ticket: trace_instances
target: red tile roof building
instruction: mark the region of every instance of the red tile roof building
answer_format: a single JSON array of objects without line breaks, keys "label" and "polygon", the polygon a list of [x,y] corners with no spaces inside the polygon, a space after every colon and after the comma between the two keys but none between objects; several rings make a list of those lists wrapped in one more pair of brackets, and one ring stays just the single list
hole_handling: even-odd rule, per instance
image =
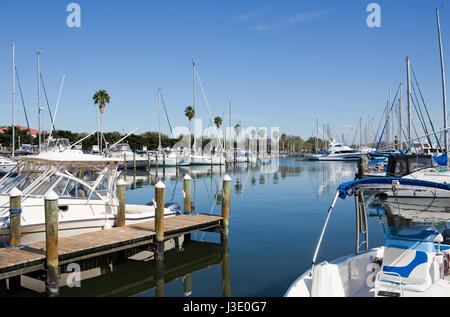
[{"label": "red tile roof building", "polygon": [[[30,130],[32,137],[34,137],[38,136],[39,132],[39,130],[31,129]],[[28,128],[26,127],[16,125],[16,129],[17,128],[22,131],[26,130],[28,134]],[[2,134],[10,127],[2,127],[4,128],[0,128],[0,134]],[[46,135],[49,133],[42,131],[41,132],[42,135]]]}]

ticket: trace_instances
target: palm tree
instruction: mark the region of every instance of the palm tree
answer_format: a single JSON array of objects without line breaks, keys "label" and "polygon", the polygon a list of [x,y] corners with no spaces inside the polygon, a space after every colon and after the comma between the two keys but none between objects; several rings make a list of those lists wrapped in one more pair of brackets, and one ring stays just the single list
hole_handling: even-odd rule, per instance
[{"label": "palm tree", "polygon": [[191,121],[192,119],[195,115],[195,111],[193,107],[191,106],[187,106],[184,112],[186,117],[188,118],[189,122],[189,150],[191,150]]},{"label": "palm tree", "polygon": [[281,136],[281,139],[280,139],[282,143],[282,148],[284,149],[282,149],[284,152],[285,148],[285,142],[287,139],[287,135],[283,133]]},{"label": "palm tree", "polygon": [[242,129],[242,127],[239,123],[235,125],[234,128],[237,135],[238,136],[239,136]]},{"label": "palm tree", "polygon": [[217,128],[217,137],[220,143],[220,141],[219,131],[221,124],[222,126],[222,118],[220,116],[216,116],[214,119],[214,123]]},{"label": "palm tree", "polygon": [[236,149],[239,148],[239,137],[241,130],[242,132],[242,127],[240,123],[238,123],[234,126],[235,134],[236,132],[235,141],[236,145],[235,147]]},{"label": "palm tree", "polygon": [[102,123],[103,113],[106,106],[107,105],[105,104],[110,102],[110,97],[108,93],[104,90],[99,90],[93,95],[94,104],[98,104],[101,115],[100,124],[100,135],[101,133],[100,142],[100,153],[102,153],[102,146],[103,138]]},{"label": "palm tree", "polygon": [[214,119],[214,123],[218,129],[219,129],[222,124],[222,118],[218,116],[217,115]]}]

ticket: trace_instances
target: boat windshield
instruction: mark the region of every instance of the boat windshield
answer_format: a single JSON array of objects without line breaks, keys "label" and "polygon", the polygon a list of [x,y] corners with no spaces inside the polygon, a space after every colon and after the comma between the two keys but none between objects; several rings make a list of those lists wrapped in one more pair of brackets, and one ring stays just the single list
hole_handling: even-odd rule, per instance
[{"label": "boat windshield", "polygon": [[387,171],[387,176],[398,177],[402,177],[423,169],[433,167],[432,155],[396,155],[394,156],[389,156]]},{"label": "boat windshield", "polygon": [[126,152],[130,151],[131,153],[131,149],[129,145],[127,144],[117,144],[119,145],[115,145],[115,146],[110,148],[110,151],[116,152],[123,151],[128,151]]},{"label": "boat windshield", "polygon": [[44,148],[48,150],[55,149],[61,150],[62,149],[70,147],[70,142],[68,139],[64,138],[60,139],[50,139],[47,144],[48,145],[44,145]]},{"label": "boat windshield", "polygon": [[[59,198],[82,198],[87,199],[90,195],[92,199],[101,199],[99,195],[106,194],[109,188],[109,182],[107,177],[102,178],[92,196],[91,194],[92,190],[78,179],[69,177],[68,175],[58,173],[44,179],[38,179],[41,173],[22,173],[17,176],[7,181],[0,185],[0,195],[8,195],[12,189],[16,188],[28,196],[37,197],[45,196],[51,189],[57,194]],[[92,186],[94,182],[86,182]]]},{"label": "boat windshield", "polygon": [[68,139],[58,139],[57,142],[56,146],[57,145],[59,147],[69,147],[70,145],[70,143]]},{"label": "boat windshield", "polygon": [[14,177],[13,177],[0,184],[0,194],[3,195],[8,195],[10,191],[14,188],[16,188],[23,192],[24,191],[39,177],[40,173],[22,173]]}]

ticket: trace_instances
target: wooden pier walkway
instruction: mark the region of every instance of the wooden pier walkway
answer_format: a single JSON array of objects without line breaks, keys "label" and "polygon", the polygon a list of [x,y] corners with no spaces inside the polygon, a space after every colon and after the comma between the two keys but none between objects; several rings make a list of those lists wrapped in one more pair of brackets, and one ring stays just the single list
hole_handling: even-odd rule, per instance
[{"label": "wooden pier walkway", "polygon": [[[116,252],[136,247],[147,245],[152,248],[156,236],[155,225],[155,220],[103,230],[58,239],[58,253],[59,265]],[[31,244],[27,247],[15,248],[0,248],[0,280],[45,269],[46,261],[46,241]],[[192,214],[188,215],[173,216],[164,218],[164,240],[198,231],[209,231],[219,230],[223,223],[223,217],[204,214]]]}]

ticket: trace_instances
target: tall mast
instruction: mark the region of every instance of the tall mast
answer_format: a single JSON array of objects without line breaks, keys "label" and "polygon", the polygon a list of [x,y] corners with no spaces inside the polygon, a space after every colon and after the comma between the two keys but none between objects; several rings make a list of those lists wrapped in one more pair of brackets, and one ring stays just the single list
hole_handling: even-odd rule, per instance
[{"label": "tall mast", "polygon": [[228,128],[230,136],[229,134],[227,137],[227,142],[226,140],[225,145],[228,141],[229,143],[229,147],[228,151],[232,151],[231,140],[230,142],[231,138],[232,129],[231,124],[231,101],[229,101],[229,130]]},{"label": "tall mast", "polygon": [[15,44],[13,40],[12,42],[12,155],[14,158],[15,154]]},{"label": "tall mast", "polygon": [[410,83],[410,62],[409,57],[406,57],[407,75],[407,98],[408,118],[408,133],[407,138],[408,136],[408,141],[411,140],[411,128],[412,124],[411,119],[411,97],[410,88],[411,90]]},{"label": "tall mast", "polygon": [[316,119],[316,154],[318,154],[318,148],[319,144],[318,140],[319,132],[318,119]]},{"label": "tall mast", "polygon": [[389,118],[389,101],[386,101],[385,110],[385,119],[386,121],[385,126],[386,126],[384,138],[385,142],[385,146],[383,147],[388,147],[389,145],[389,126],[388,122]]},{"label": "tall mast", "polygon": [[388,110],[388,115],[387,132],[388,140],[387,145],[389,146],[391,143],[391,132],[392,134],[391,127],[391,121],[392,116],[391,109],[391,88],[389,88],[389,93]]},{"label": "tall mast", "polygon": [[400,93],[399,104],[398,109],[399,127],[399,134],[398,139],[399,146],[400,150],[402,147],[401,142],[402,144],[402,106],[402,85],[400,82],[400,89],[399,87]]},{"label": "tall mast", "polygon": [[194,117],[194,141],[193,145],[194,149],[194,155],[195,155],[197,151],[196,138],[196,130],[195,126],[196,126],[195,120],[196,114],[196,80],[195,71],[196,73],[195,66],[195,61],[193,58],[193,99]]},{"label": "tall mast", "polygon": [[359,149],[361,152],[362,142],[362,119],[360,115],[359,126]]},{"label": "tall mast", "polygon": [[41,111],[40,102],[40,74],[39,57],[42,51],[38,49],[36,50],[37,62],[37,78],[38,98],[38,143],[39,153],[41,150],[41,122],[40,115]]},{"label": "tall mast", "polygon": [[[440,29],[439,10],[437,7],[436,12],[437,18],[437,22],[439,41],[440,52],[441,66],[442,83],[443,95],[443,104],[444,126],[444,145],[447,156],[448,158],[448,141],[447,120],[447,114],[446,95],[445,74],[444,68],[443,53],[441,34]],[[448,166],[450,162],[447,159],[448,164]]]},{"label": "tall mast", "polygon": [[158,154],[162,153],[161,152],[161,132],[160,115],[160,91],[161,89],[159,87],[158,92],[158,125],[159,137],[158,150]]}]

